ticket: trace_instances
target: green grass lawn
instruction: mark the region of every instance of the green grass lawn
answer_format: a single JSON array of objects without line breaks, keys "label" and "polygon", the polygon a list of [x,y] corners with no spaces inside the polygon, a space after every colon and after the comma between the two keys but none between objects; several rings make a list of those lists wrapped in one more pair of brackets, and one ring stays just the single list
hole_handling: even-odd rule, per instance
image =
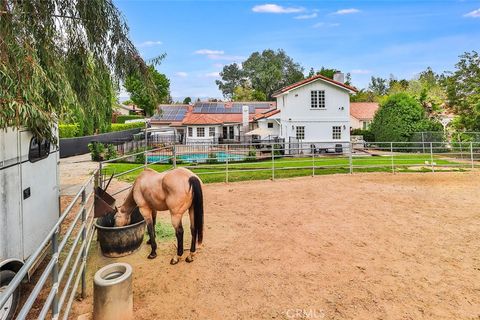
[{"label": "green grass lawn", "polygon": [[[274,178],[281,178],[329,174],[350,172],[348,157],[333,157],[325,156],[312,159],[311,157],[293,158],[284,157],[276,159],[273,165],[271,160],[251,162],[233,162],[228,164],[228,181],[263,180],[272,178],[272,167],[275,167]],[[392,172],[392,156],[370,156],[368,157],[352,157],[353,172]],[[210,164],[203,164],[193,165],[184,163],[179,165],[188,168],[200,176],[205,183],[220,182],[226,181],[226,163]],[[424,167],[421,171],[430,171],[430,155],[416,154],[394,154],[393,161],[397,172],[419,171],[409,169],[409,167]],[[110,163],[104,170],[105,175],[118,174],[136,168],[141,164],[121,163]],[[461,164],[435,155],[433,159],[436,166],[460,166]],[[122,181],[133,182],[143,167],[119,177]],[[148,167],[160,172],[173,168],[171,164],[154,164]]]}]

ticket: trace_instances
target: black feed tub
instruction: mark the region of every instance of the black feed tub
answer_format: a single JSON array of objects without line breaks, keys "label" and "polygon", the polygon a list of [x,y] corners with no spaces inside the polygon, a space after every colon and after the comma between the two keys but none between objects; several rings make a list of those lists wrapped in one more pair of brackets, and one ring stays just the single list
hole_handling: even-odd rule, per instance
[{"label": "black feed tub", "polygon": [[140,212],[137,207],[132,214],[130,224],[122,227],[114,227],[114,221],[113,214],[109,214],[97,219],[95,225],[97,229],[97,235],[101,250],[104,256],[109,257],[120,257],[128,255],[136,251],[142,244],[145,231],[145,226],[146,224]]}]

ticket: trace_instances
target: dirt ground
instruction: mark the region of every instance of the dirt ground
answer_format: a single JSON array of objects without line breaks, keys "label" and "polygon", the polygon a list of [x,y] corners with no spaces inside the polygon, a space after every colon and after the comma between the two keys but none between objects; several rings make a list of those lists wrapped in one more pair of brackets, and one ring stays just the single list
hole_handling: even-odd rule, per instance
[{"label": "dirt ground", "polygon": [[[136,319],[480,319],[480,175],[476,173],[415,173],[394,175],[388,174],[331,175],[307,178],[205,185],[206,216],[205,242],[191,265],[182,260],[177,266],[168,265],[175,250],[173,239],[159,244],[158,257],[154,260],[148,260],[149,247],[144,244],[138,253],[119,259],[105,259],[95,248],[89,266],[92,274],[105,264],[118,261],[130,262],[134,271],[134,302]],[[75,304],[74,315],[92,312],[92,286],[90,282],[88,299]],[[162,212],[163,219],[169,219],[168,213]]]}]

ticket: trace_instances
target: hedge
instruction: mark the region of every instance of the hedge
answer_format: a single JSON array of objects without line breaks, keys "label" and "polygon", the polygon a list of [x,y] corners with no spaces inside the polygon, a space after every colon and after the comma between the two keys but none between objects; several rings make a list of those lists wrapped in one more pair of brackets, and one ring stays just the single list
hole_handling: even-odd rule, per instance
[{"label": "hedge", "polygon": [[62,138],[70,138],[75,137],[78,135],[79,131],[79,125],[77,124],[59,124],[58,131],[59,129],[59,137]]},{"label": "hedge", "polygon": [[[79,124],[59,124],[59,138],[68,138],[79,137]],[[145,122],[135,122],[133,123],[115,123],[110,126],[107,131],[101,133],[122,131],[127,130],[139,128],[145,128]]]},{"label": "hedge", "polygon": [[125,123],[125,121],[129,120],[144,119],[144,117],[139,115],[118,115],[116,119],[116,123],[121,124]]},{"label": "hedge", "polygon": [[128,124],[122,123],[117,123],[111,124],[111,126],[109,132],[113,132],[126,130],[138,128],[145,128],[145,123],[143,122],[136,122],[132,123],[126,123]]}]

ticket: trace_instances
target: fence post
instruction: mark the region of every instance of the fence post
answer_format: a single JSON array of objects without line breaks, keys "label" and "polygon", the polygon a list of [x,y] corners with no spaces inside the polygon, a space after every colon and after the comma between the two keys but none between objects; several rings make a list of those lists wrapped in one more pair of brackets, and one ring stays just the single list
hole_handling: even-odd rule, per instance
[{"label": "fence post", "polygon": [[59,268],[58,259],[59,254],[58,249],[59,249],[58,244],[58,228],[52,236],[52,253],[53,257],[51,258],[55,260],[54,266],[52,270],[52,290],[55,290],[55,294],[53,300],[51,310],[52,308],[52,319],[57,319],[59,312],[59,296],[58,292],[59,282],[58,284]]},{"label": "fence post", "polygon": [[474,169],[474,162],[473,147],[473,142],[470,142],[470,147],[471,163],[471,169]]},{"label": "fence post", "polygon": [[102,161],[100,161],[99,164],[99,180],[98,178],[99,187],[103,189],[103,174],[102,172],[103,168]]},{"label": "fence post", "polygon": [[229,174],[228,170],[229,164],[229,146],[227,143],[226,148],[226,183],[230,182],[229,181]]},{"label": "fence post", "polygon": [[432,142],[430,142],[430,156],[431,168],[432,172],[434,172],[434,168],[433,155],[433,149]]},{"label": "fence post", "polygon": [[86,272],[87,248],[85,244],[87,239],[86,234],[87,230],[86,217],[86,192],[85,187],[82,192],[81,198],[81,202],[83,207],[81,215],[82,223],[83,226],[81,238],[82,238],[82,245],[84,245],[82,252],[82,261],[84,264],[84,266],[82,270],[81,287],[81,295],[82,299],[86,299]]},{"label": "fence post", "polygon": [[275,180],[275,167],[274,163],[275,159],[274,154],[274,145],[272,142],[271,146],[272,160],[272,180]]},{"label": "fence post", "polygon": [[315,148],[314,146],[313,151],[311,147],[312,157],[312,177],[315,176]]},{"label": "fence post", "polygon": [[390,142],[390,146],[391,158],[391,163],[392,173],[395,174],[394,158],[393,147],[393,142]]},{"label": "fence post", "polygon": [[172,148],[172,157],[173,167],[175,168],[177,167],[176,160],[176,144],[174,144]]},{"label": "fence post", "polygon": [[353,144],[351,141],[349,144],[349,168],[350,174],[353,174],[353,157],[352,159],[353,153]]}]

